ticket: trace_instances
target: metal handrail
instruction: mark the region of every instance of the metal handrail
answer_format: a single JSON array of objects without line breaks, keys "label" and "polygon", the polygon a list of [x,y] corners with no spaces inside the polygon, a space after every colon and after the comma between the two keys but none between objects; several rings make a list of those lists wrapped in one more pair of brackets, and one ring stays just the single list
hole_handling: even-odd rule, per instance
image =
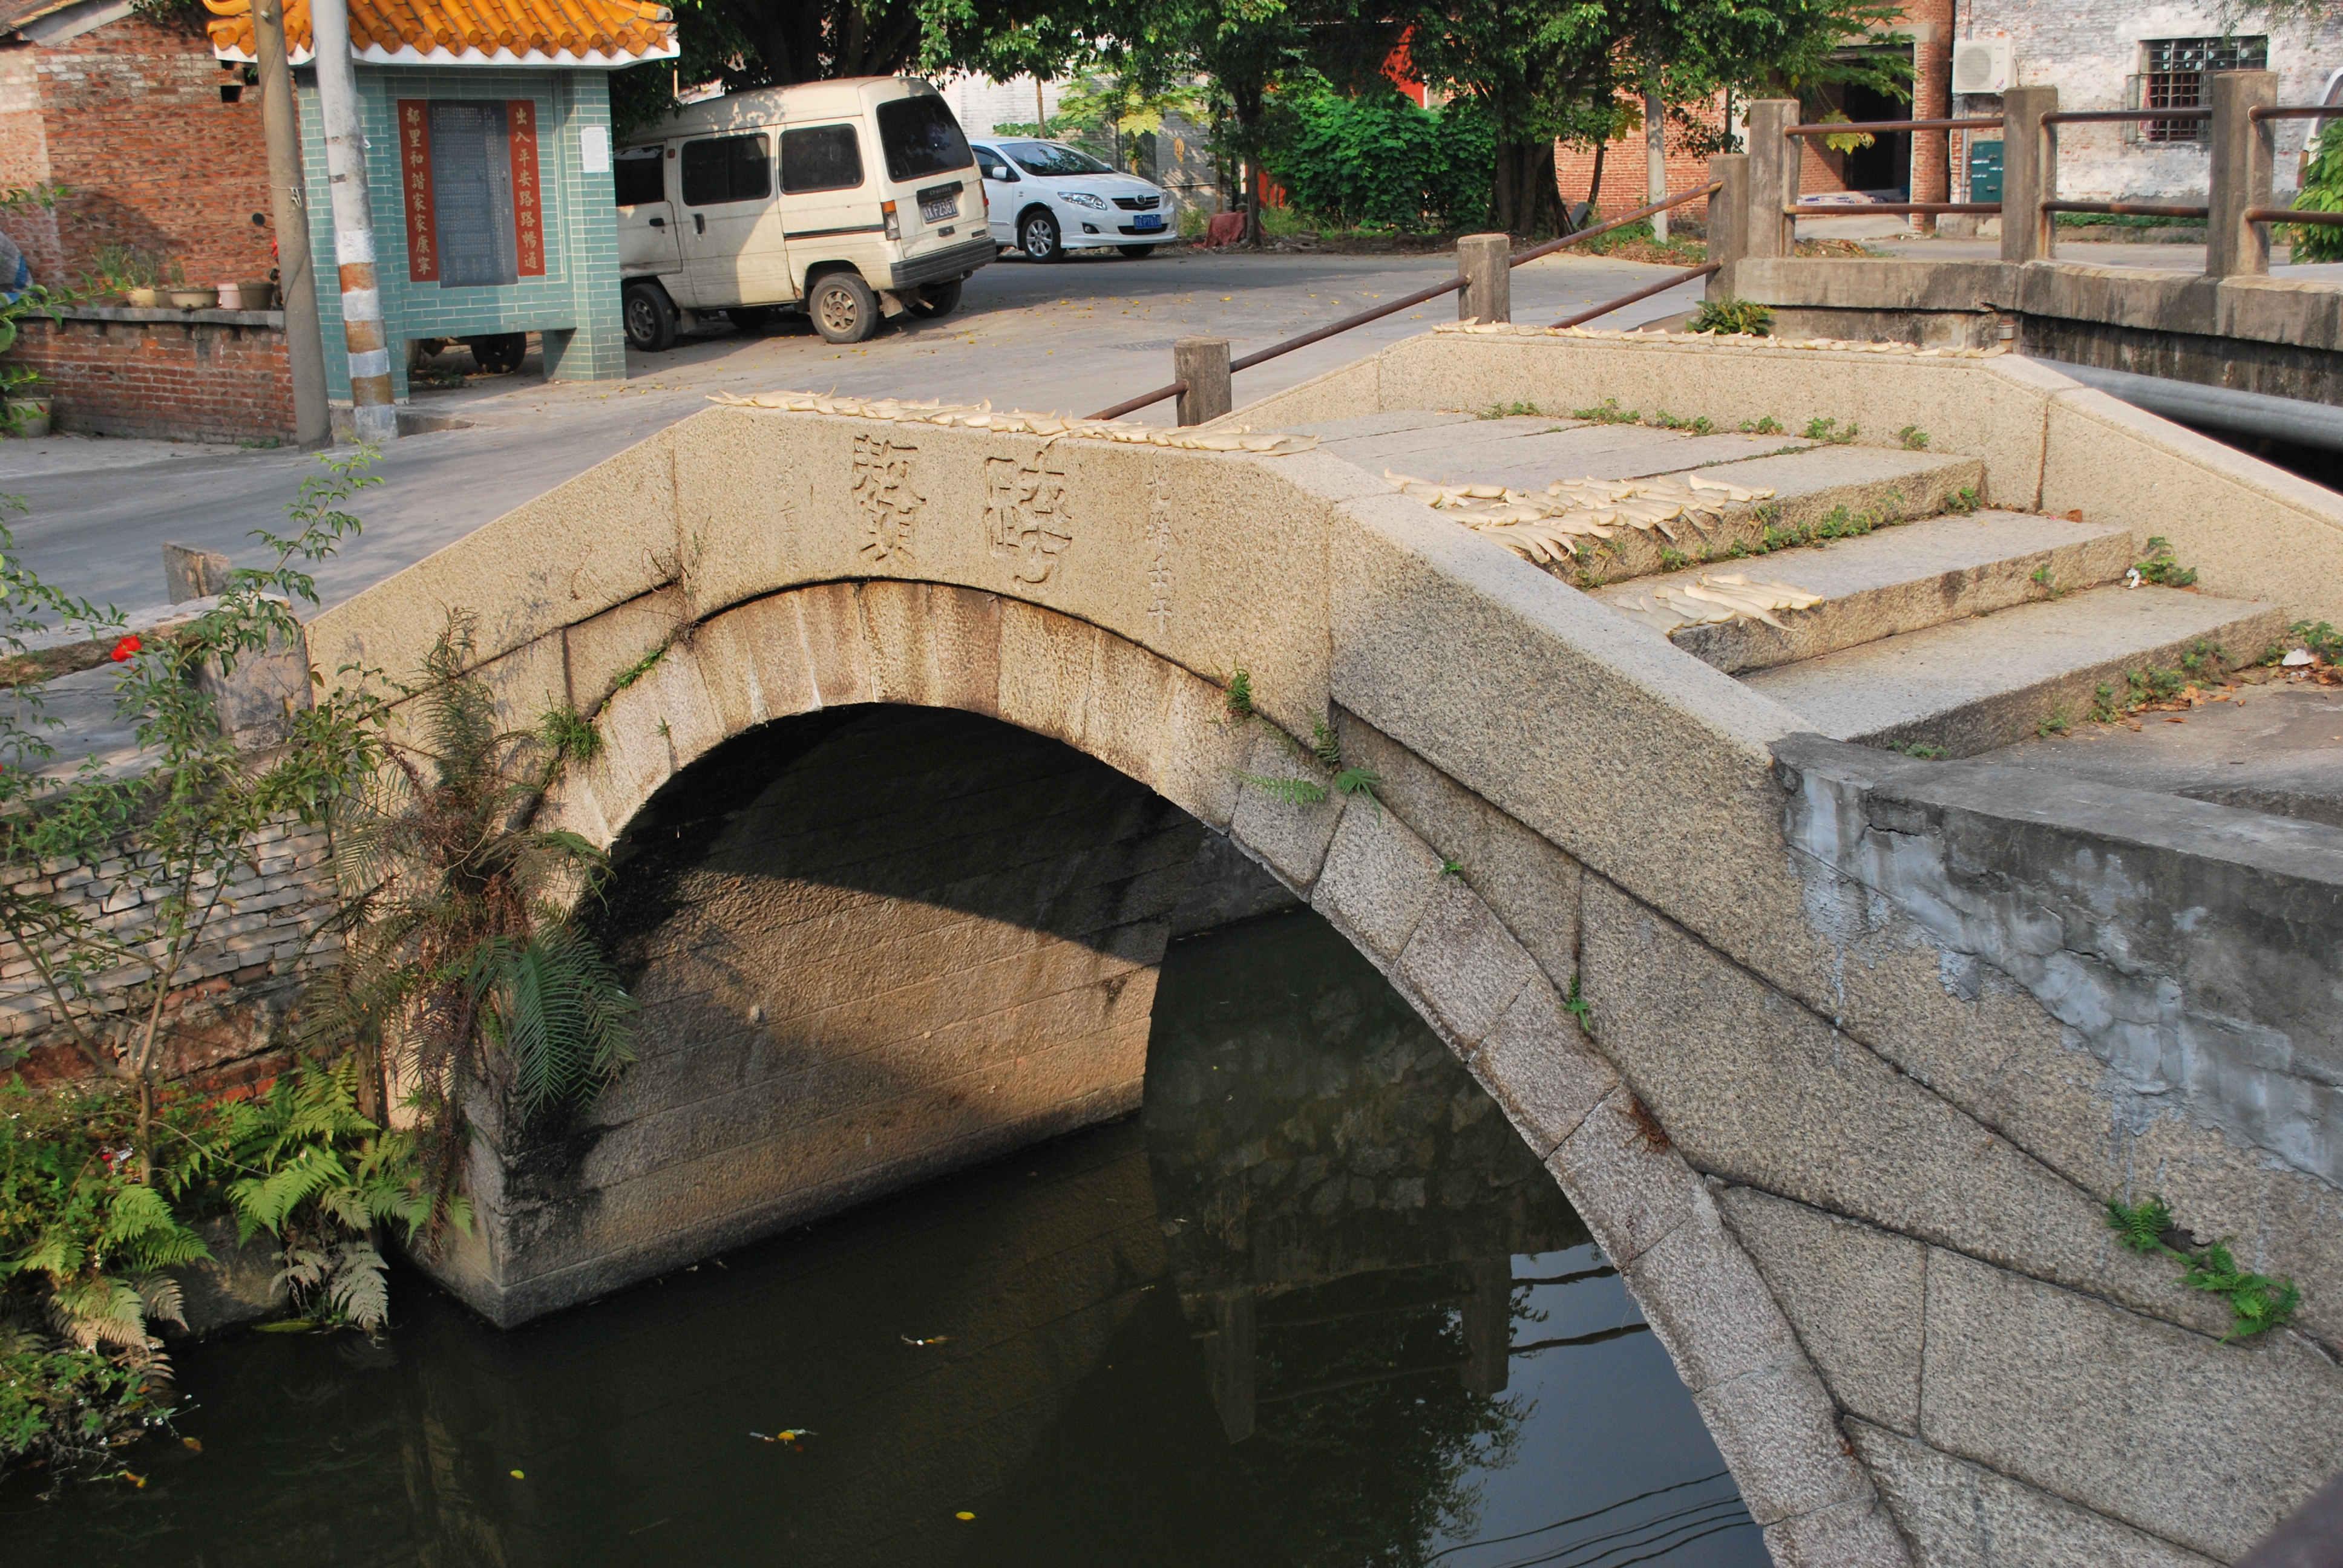
[{"label": "metal handrail", "polygon": [[2300,209],[2256,207],[2246,210],[2243,216],[2246,222],[2325,226],[2343,226],[2343,212]]},{"label": "metal handrail", "polygon": [[1795,137],[1809,137],[1847,134],[1913,131],[2000,129],[2004,122],[1998,117],[1956,117],[1922,120],[1893,120],[1868,122],[1822,122],[1802,123],[1785,127],[1784,135]]},{"label": "metal handrail", "polygon": [[1722,263],[1712,263],[1684,270],[1642,288],[1565,317],[1552,324],[1554,329],[1574,327],[1686,282],[1708,276],[1722,269]]},{"label": "metal handrail", "polygon": [[2043,212],[2193,218],[2209,218],[2209,207],[2202,205],[2189,205],[2047,200],[2037,204]]},{"label": "metal handrail", "polygon": [[2247,109],[2248,121],[2285,119],[2343,118],[2343,106],[2334,105],[2313,106],[2254,106]]},{"label": "metal handrail", "polygon": [[[1231,375],[1465,287],[1467,279],[1461,275],[1230,361]],[[1608,222],[1545,242],[1508,257],[1509,269],[1664,211],[1719,193],[1723,182],[1712,182],[1703,186],[1672,195]],[[1185,380],[1171,383],[1087,416],[1091,419],[1113,419],[1188,391]],[[1658,290],[1651,289],[1611,302],[1602,309],[1613,309]]]},{"label": "metal handrail", "polygon": [[1848,216],[1879,213],[1934,215],[2000,214],[2003,210],[2001,203],[1887,203],[1866,202],[1860,204],[1793,204],[1782,209],[1785,216]]}]

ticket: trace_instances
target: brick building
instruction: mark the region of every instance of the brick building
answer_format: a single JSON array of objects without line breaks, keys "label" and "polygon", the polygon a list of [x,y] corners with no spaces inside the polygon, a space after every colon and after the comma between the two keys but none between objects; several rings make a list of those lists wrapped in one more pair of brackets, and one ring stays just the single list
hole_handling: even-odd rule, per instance
[{"label": "brick building", "polygon": [[[1913,67],[1910,102],[1856,88],[1823,88],[1815,113],[1842,112],[1851,120],[1946,117],[1948,113],[1954,0],[1907,0],[1895,29],[1907,43],[1849,46],[1851,50],[1888,51],[1907,55]],[[1847,153],[1831,152],[1817,142],[1807,142],[1800,187],[1806,194],[1866,190],[1885,199],[1946,201],[1949,172],[1945,138],[1936,135],[1877,136],[1870,146]],[[1645,204],[1648,186],[1644,134],[1641,128],[1611,143],[1602,156],[1601,190],[1594,190],[1595,150],[1587,145],[1557,144],[1557,183],[1564,204],[1591,200],[1604,212],[1616,214]],[[1727,120],[1728,105],[1719,98],[1700,114],[1705,137],[1686,137],[1672,126],[1667,137],[1666,183],[1671,191],[1706,182],[1706,154],[1696,141],[1714,141]],[[1741,105],[1735,103],[1729,112],[1738,134]],[[2012,9],[2025,9],[2020,0],[2006,0]]]}]

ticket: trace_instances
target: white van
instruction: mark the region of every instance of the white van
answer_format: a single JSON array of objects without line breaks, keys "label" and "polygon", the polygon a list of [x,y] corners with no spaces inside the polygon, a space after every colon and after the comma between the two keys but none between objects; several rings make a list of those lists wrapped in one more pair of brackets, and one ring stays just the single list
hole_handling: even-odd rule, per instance
[{"label": "white van", "polygon": [[681,311],[727,312],[743,327],[756,326],[785,308],[804,311],[825,340],[850,344],[870,337],[886,313],[940,317],[957,306],[962,280],[996,257],[974,156],[944,99],[925,80],[859,77],[752,91],[691,104],[638,133],[614,159],[626,336],[635,348],[652,352],[672,344]]}]

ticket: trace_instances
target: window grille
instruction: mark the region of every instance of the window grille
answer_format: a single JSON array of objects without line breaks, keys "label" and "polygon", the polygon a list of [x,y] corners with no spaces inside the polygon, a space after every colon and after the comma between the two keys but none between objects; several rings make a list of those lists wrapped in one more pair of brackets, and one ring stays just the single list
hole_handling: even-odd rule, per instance
[{"label": "window grille", "polygon": [[[2268,39],[2266,35],[2148,40],[2142,44],[2142,71],[2127,81],[2127,106],[2145,109],[2196,107],[2209,103],[2208,75],[2222,70],[2268,68]],[[2209,120],[2164,120],[2151,119],[2131,123],[2126,139],[2147,144],[2207,144],[2210,136]]]}]

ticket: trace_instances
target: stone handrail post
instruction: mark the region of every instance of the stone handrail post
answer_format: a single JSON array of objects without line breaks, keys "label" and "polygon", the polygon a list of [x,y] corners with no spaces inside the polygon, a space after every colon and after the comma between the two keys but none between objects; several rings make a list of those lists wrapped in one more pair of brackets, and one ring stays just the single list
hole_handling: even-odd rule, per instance
[{"label": "stone handrail post", "polygon": [[1749,237],[1752,222],[1750,155],[1743,153],[1718,155],[1710,160],[1710,181],[1723,187],[1709,201],[1707,214],[1708,259],[1722,265],[1707,280],[1706,297],[1727,298],[1734,293],[1734,266],[1749,254]]},{"label": "stone handrail post", "polygon": [[1173,347],[1174,378],[1186,384],[1177,399],[1176,421],[1181,426],[1199,425],[1228,414],[1233,407],[1229,339],[1192,336],[1176,340]]},{"label": "stone handrail post", "polygon": [[2044,116],[2057,110],[2057,92],[2054,86],[2013,86],[2004,93],[2004,178],[2002,206],[2002,261],[2018,263],[2051,258],[2053,251],[2052,216],[2043,210],[2042,203],[2055,198],[2056,186],[2055,153]]},{"label": "stone handrail post", "polygon": [[2268,226],[2246,221],[2244,215],[2250,208],[2274,206],[2274,121],[2253,121],[2250,109],[2276,106],[2278,81],[2274,71],[2235,71],[2216,72],[2210,78],[2211,119],[2207,276],[2260,276],[2268,272]]},{"label": "stone handrail post", "polygon": [[1477,234],[1461,236],[1457,243],[1457,271],[1466,281],[1458,297],[1458,317],[1462,322],[1510,322],[1510,240],[1504,234]]},{"label": "stone handrail post", "polygon": [[[1744,203],[1743,254],[1752,258],[1793,256],[1795,220],[1785,210],[1795,201],[1804,149],[1785,134],[1788,127],[1798,123],[1800,105],[1794,99],[1764,99],[1752,102],[1748,110],[1746,198]],[[1721,193],[1720,199],[1729,199],[1729,193]]]}]

